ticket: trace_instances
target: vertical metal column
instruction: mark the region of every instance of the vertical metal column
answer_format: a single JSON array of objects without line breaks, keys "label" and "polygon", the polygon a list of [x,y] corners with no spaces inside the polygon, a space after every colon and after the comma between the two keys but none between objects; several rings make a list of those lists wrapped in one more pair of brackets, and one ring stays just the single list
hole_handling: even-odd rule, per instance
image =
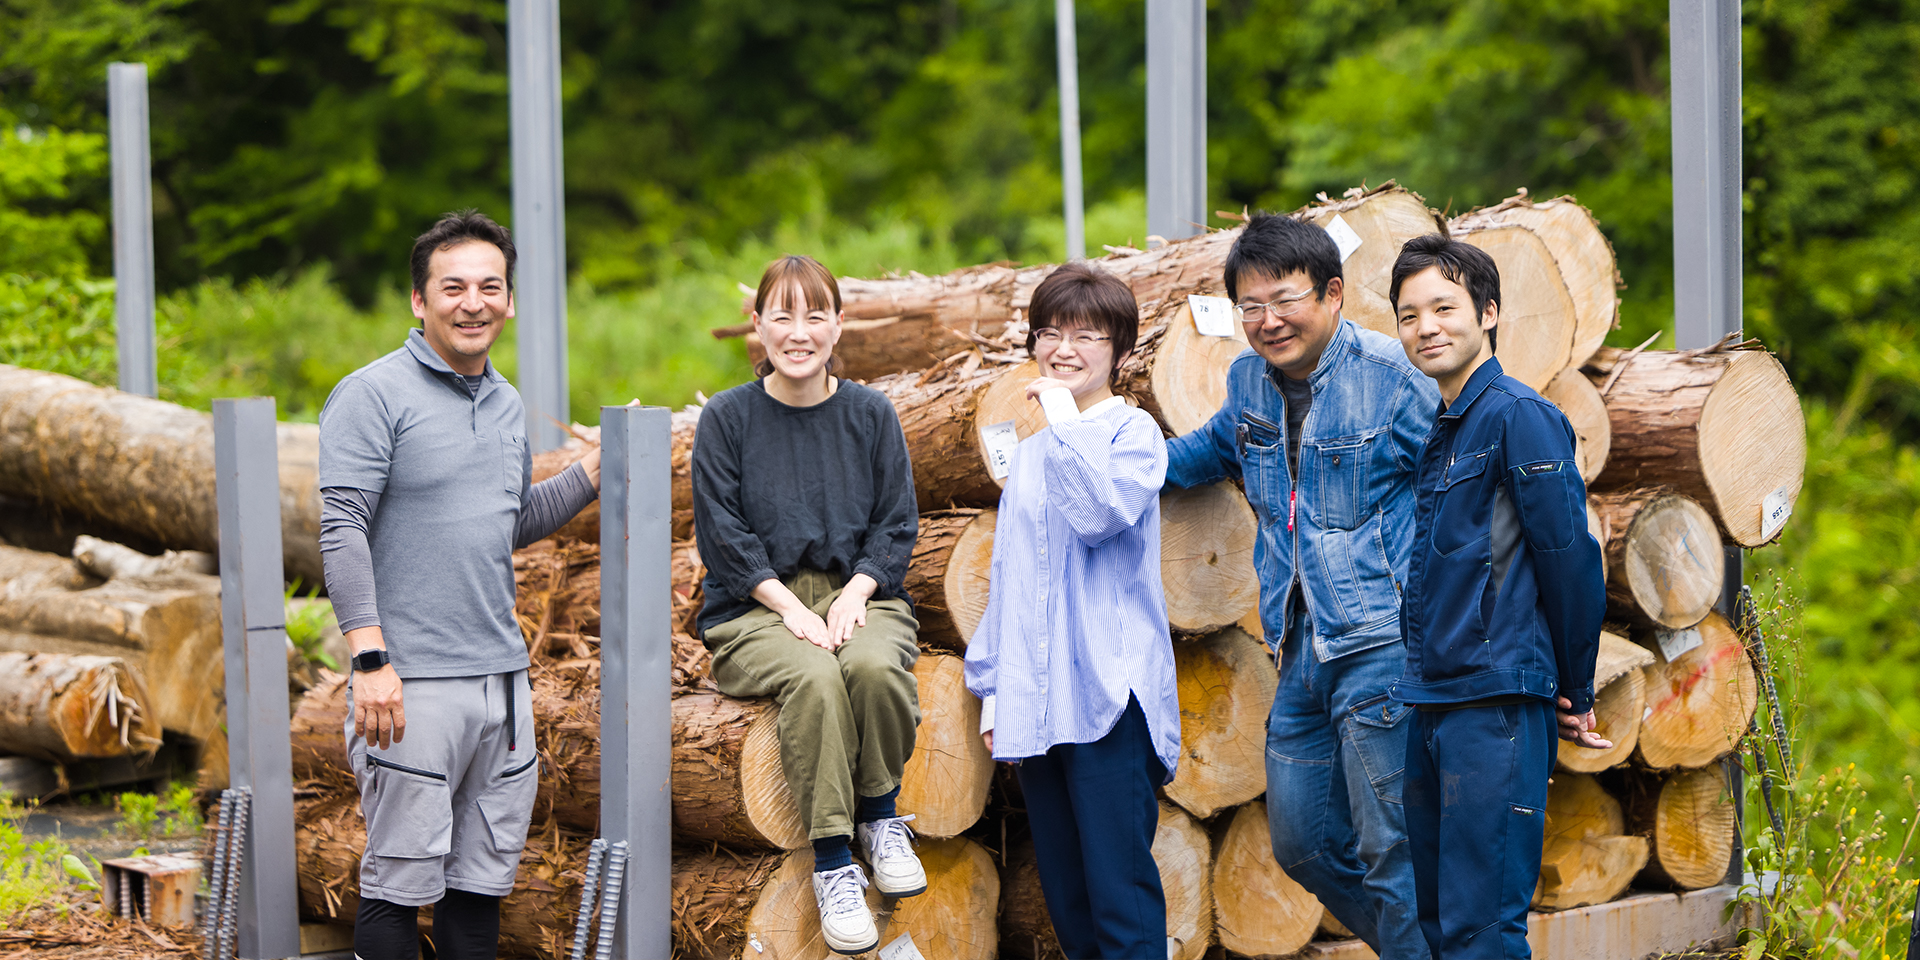
[{"label": "vertical metal column", "polygon": [[1170,241],[1203,232],[1206,216],[1207,177],[1206,126],[1206,0],[1147,0],[1147,232]]},{"label": "vertical metal column", "polygon": [[213,406],[228,748],[230,784],[252,789],[252,809],[239,863],[229,863],[227,883],[240,888],[238,957],[256,960],[300,955],[295,854],[280,502],[274,398],[216,399]]},{"label": "vertical metal column", "polygon": [[150,397],[157,396],[154,255],[152,224],[150,139],[146,64],[116,62],[108,64],[108,94],[114,270],[116,282],[116,333],[119,390]]},{"label": "vertical metal column", "polygon": [[1069,260],[1085,258],[1086,250],[1077,67],[1077,37],[1074,0],[1055,0],[1063,197],[1065,230],[1065,258]]},{"label": "vertical metal column", "polygon": [[569,415],[567,348],[567,313],[558,0],[508,0],[508,26],[514,238],[518,253],[518,281],[515,293],[518,330],[517,385],[526,404],[528,439],[537,453],[565,443]]},{"label": "vertical metal column", "polygon": [[613,957],[642,960],[669,956],[671,835],[670,754],[670,615],[671,431],[669,410],[658,407],[602,406],[601,564],[601,834],[610,842],[631,844]]},{"label": "vertical metal column", "polygon": [[1740,0],[1670,0],[1670,51],[1676,343],[1682,349],[1705,347],[1742,328],[1742,165]]}]

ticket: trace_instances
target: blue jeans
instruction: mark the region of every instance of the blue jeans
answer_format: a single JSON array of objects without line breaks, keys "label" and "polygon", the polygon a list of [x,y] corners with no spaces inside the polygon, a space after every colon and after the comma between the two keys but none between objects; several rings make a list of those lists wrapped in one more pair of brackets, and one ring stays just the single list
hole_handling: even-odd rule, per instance
[{"label": "blue jeans", "polygon": [[1532,700],[1526,703],[1418,713],[1408,733],[1406,801],[1410,851],[1417,884],[1420,923],[1435,960],[1483,960],[1487,958],[1529,959],[1527,913],[1539,877],[1548,782],[1556,757],[1558,725],[1550,701]]},{"label": "blue jeans", "polygon": [[1383,960],[1430,960],[1429,947],[1418,924],[1413,871],[1407,842],[1401,794],[1410,708],[1387,698],[1388,685],[1403,673],[1404,647],[1396,642],[1321,662],[1314,658],[1304,616],[1295,616],[1282,646],[1282,672],[1268,723],[1266,759],[1270,829],[1275,858],[1289,876],[1315,895],[1340,922],[1366,941]]}]

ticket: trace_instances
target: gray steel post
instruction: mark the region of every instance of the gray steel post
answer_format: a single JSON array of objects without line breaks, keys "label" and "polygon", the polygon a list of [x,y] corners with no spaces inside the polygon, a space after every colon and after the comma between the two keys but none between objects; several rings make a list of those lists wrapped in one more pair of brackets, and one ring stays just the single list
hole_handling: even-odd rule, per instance
[{"label": "gray steel post", "polygon": [[113,249],[116,286],[116,333],[119,390],[150,397],[157,396],[157,367],[155,325],[154,245],[152,231],[151,174],[147,70],[146,64],[116,62],[108,64],[108,95]]},{"label": "gray steel post", "polygon": [[244,843],[235,845],[227,867],[226,885],[239,888],[238,957],[258,960],[299,956],[299,943],[284,603],[279,479],[274,398],[215,399],[213,410],[223,630],[229,780],[235,788],[252,790],[252,811],[245,823]]},{"label": "gray steel post", "polygon": [[1147,0],[1147,233],[1170,241],[1203,232],[1207,220],[1206,81],[1206,0]]},{"label": "gray steel post", "polygon": [[1670,51],[1676,343],[1682,349],[1705,347],[1742,328],[1742,153],[1740,0],[1670,0]]},{"label": "gray steel post", "polygon": [[1056,28],[1065,241],[1065,258],[1069,260],[1084,258],[1086,254],[1077,65],[1077,43],[1074,0],[1056,0]]},{"label": "gray steel post", "polygon": [[567,310],[558,0],[508,0],[508,31],[514,238],[518,253],[518,275],[515,293],[518,329],[517,386],[526,404],[528,439],[538,453],[564,444],[569,414],[567,351]]},{"label": "gray steel post", "polygon": [[[667,408],[606,406],[602,408],[601,565],[601,833],[612,845],[625,841],[630,847],[613,956],[624,960],[669,957],[671,836],[670,753],[670,649],[671,425]],[[616,890],[610,875],[602,910],[616,908],[608,900]]]}]

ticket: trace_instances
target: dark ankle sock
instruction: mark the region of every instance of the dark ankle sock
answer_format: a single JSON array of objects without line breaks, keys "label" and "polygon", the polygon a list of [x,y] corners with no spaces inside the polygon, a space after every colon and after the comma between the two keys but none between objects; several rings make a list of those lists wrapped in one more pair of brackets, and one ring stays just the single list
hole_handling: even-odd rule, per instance
[{"label": "dark ankle sock", "polygon": [[438,960],[494,960],[498,954],[501,898],[449,888],[434,909],[433,938]]},{"label": "dark ankle sock", "polygon": [[900,790],[897,786],[891,791],[880,796],[859,798],[855,815],[855,824],[868,823],[882,819],[895,817],[897,815],[895,802]]},{"label": "dark ankle sock", "polygon": [[361,897],[354,922],[353,952],[364,960],[417,960],[419,953],[418,908],[373,898]]},{"label": "dark ankle sock", "polygon": [[843,868],[852,864],[850,844],[851,837],[846,836],[835,836],[812,840],[815,859],[815,873]]}]

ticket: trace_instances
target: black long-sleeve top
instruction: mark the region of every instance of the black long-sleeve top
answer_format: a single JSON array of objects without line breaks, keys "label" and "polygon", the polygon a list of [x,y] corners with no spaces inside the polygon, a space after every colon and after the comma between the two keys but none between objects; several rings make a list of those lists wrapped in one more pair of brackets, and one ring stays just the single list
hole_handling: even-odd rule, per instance
[{"label": "black long-sleeve top", "polygon": [[907,597],[902,585],[917,535],[918,521],[911,465],[902,429],[891,403],[878,391],[842,380],[830,398],[812,407],[791,407],[772,398],[758,380],[717,394],[702,410],[691,458],[694,518],[698,547],[708,572],[704,582],[705,604],[697,621],[701,632],[751,611],[753,589],[768,579],[786,579],[803,569],[819,570],[846,579],[863,572],[878,582],[875,598]]}]

